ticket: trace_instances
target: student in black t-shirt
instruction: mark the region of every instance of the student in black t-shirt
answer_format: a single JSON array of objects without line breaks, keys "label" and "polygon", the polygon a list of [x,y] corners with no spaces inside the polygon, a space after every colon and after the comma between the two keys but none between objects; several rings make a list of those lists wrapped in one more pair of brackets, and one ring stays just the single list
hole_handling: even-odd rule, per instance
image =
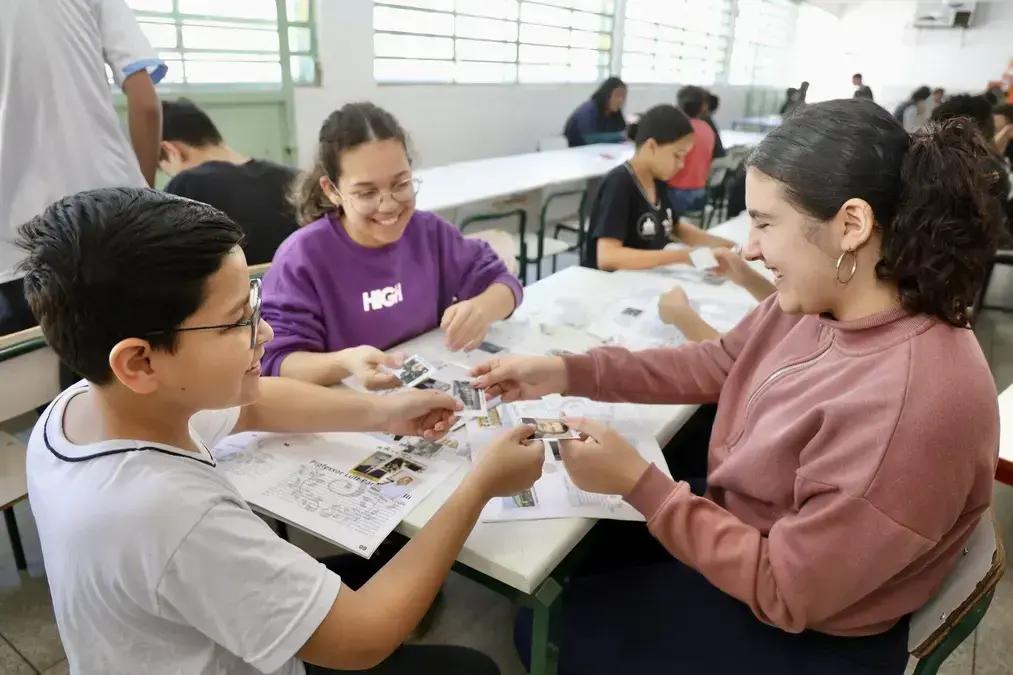
[{"label": "student in black t-shirt", "polygon": [[175,102],[163,101],[163,127],[159,168],[173,178],[166,187],[167,192],[209,204],[223,211],[244,229],[246,239],[243,246],[249,265],[271,262],[276,249],[297,227],[294,211],[287,199],[290,187],[297,173],[294,169],[265,160],[253,159],[238,152],[226,145],[219,131],[206,113],[189,100],[181,99]]},{"label": "student in black t-shirt", "polygon": [[591,207],[589,235],[586,241],[583,259],[584,266],[610,271],[620,269],[645,269],[665,264],[690,262],[688,250],[663,250],[667,244],[677,238],[690,247],[734,247],[735,243],[708,234],[688,223],[680,222],[669,201],[666,180],[677,173],[693,143],[693,129],[686,115],[672,105],[659,105],[647,111],[638,124],[630,126],[630,136],[636,143],[636,153],[630,161],[612,170],[603,179]]}]

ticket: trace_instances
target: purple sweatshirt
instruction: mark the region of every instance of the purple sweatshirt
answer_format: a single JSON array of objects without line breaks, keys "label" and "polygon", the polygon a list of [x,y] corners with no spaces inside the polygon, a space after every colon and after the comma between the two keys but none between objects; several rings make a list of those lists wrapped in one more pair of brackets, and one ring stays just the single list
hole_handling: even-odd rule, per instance
[{"label": "purple sweatshirt", "polygon": [[522,300],[522,287],[486,242],[464,238],[458,229],[432,212],[415,211],[400,241],[380,248],[366,248],[352,241],[334,212],[299,229],[278,248],[271,267],[264,279],[263,318],[273,327],[275,338],[267,345],[262,367],[267,375],[278,375],[283,358],[294,351],[329,352],[363,344],[386,349],[437,327],[445,310],[456,302],[475,297],[497,282],[507,285],[514,293],[516,307]]}]

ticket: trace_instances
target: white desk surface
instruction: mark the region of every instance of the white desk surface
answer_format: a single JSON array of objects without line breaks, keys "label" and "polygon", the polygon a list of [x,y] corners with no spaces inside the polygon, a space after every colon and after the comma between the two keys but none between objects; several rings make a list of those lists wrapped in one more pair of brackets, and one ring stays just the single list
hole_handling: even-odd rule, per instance
[{"label": "white desk surface", "polygon": [[755,146],[766,136],[766,132],[747,131],[732,129],[722,129],[720,132],[722,143],[726,149],[736,146]]},{"label": "white desk surface", "polygon": [[419,170],[414,174],[423,181],[417,199],[417,208],[430,211],[447,209],[533,191],[554,185],[585,180],[603,175],[632,156],[634,148],[630,143],[617,144],[597,144],[580,147],[474,160]]},{"label": "white desk surface", "polygon": [[[479,523],[466,541],[458,560],[472,568],[524,592],[533,592],[589,531],[595,521],[588,519],[555,519],[551,520],[490,523]],[[555,303],[558,299],[568,297],[595,298],[596,303],[608,304],[609,300],[634,292],[635,277],[626,277],[622,285],[617,284],[614,276],[608,273],[576,266],[567,268],[526,287],[523,308]],[[636,405],[641,422],[650,426],[662,445],[668,442],[698,408],[694,405]],[[463,466],[406,516],[397,531],[408,536],[416,534],[435,513],[464,477],[468,466]],[[743,244],[748,234],[748,219],[738,218],[711,230],[717,234]],[[716,288],[708,286],[709,294],[726,293],[738,303],[746,292],[729,284]],[[657,287],[657,276],[644,273],[644,286]],[[694,295],[693,284],[680,282],[690,296]],[[411,341],[403,347],[411,349]]]}]

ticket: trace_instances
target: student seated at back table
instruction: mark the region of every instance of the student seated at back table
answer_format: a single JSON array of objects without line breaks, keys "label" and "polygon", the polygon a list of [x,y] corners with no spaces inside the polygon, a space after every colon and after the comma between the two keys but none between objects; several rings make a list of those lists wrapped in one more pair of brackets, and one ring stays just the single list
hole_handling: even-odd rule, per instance
[{"label": "student seated at back table", "polygon": [[688,250],[663,250],[675,238],[690,246],[735,247],[733,242],[707,234],[689,223],[679,222],[677,213],[670,203],[664,180],[678,170],[694,142],[693,128],[684,114],[671,105],[659,105],[647,111],[629,131],[636,145],[636,151],[632,159],[609,172],[602,180],[592,203],[589,230],[582,263],[588,267],[610,271],[621,269],[645,269],[667,264],[690,262]]},{"label": "student seated at back table", "polygon": [[306,553],[276,536],[217,468],[213,448],[222,437],[245,430],[288,432],[368,430],[433,437],[447,428],[457,405],[447,394],[419,390],[385,397],[323,387],[281,378],[261,378],[259,363],[272,329],[260,317],[260,284],[250,279],[240,244],[243,232],[219,210],[155,191],[123,188],[80,193],[57,202],[21,229],[26,293],[52,349],[87,379],[64,391],[42,415],[30,440],[27,459],[28,484],[61,639],[74,673],[202,673],[210,675],[301,674],[305,663],[350,670],[369,668],[394,652],[374,673],[499,672],[488,659],[470,649],[398,647],[429,606],[483,506],[492,495],[508,496],[531,485],[541,472],[542,445],[521,443],[534,427],[517,427],[495,441],[437,514],[371,581],[355,591]]},{"label": "student seated at back table", "polygon": [[824,101],[801,109],[763,139],[748,161],[748,208],[753,223],[744,255],[773,269],[779,290],[721,339],[635,353],[611,346],[573,357],[505,357],[476,368],[477,384],[507,401],[559,392],[607,401],[718,404],[709,446],[677,448],[707,458],[706,494],[692,495],[689,485],[650,466],[612,429],[591,420],[565,420],[591,439],[561,443],[561,455],[572,482],[588,491],[621,495],[646,517],[647,528],[632,524],[606,542],[608,551],[644,551],[630,563],[613,553],[613,567],[587,576],[576,569],[563,593],[559,673],[639,675],[674,671],[713,675],[815,673],[822,675],[901,675],[907,662],[908,616],[925,605],[947,577],[991,499],[999,435],[996,385],[967,320],[996,244],[1001,215],[992,178],[981,169],[991,151],[967,119],[950,120],[909,135],[889,113],[869,100]]},{"label": "student seated at back table", "polygon": [[[265,371],[323,384],[335,384],[350,374],[366,373],[375,378],[377,365],[386,359],[380,351],[440,326],[445,331],[449,350],[472,350],[481,343],[491,323],[508,317],[523,298],[520,284],[486,242],[463,237],[457,228],[433,213],[415,210],[415,197],[420,182],[413,178],[405,133],[392,115],[370,103],[351,103],[332,113],[323,124],[315,167],[303,179],[296,196],[301,228],[280,247],[264,280],[265,317],[275,329],[275,340],[266,348]],[[397,384],[391,376],[380,387]]]},{"label": "student seated at back table", "polygon": [[574,147],[597,143],[617,143],[625,140],[626,122],[622,110],[626,102],[627,88],[624,82],[618,77],[610,77],[602,83],[590,98],[575,109],[565,122],[564,131],[569,147]]},{"label": "student seated at back table", "polygon": [[701,117],[706,114],[709,103],[709,94],[705,89],[695,86],[687,86],[680,89],[677,95],[677,103],[679,108],[689,119],[693,132],[693,144],[688,153],[684,156],[681,168],[667,179],[669,190],[669,197],[673,207],[680,213],[703,210],[707,199],[706,188],[717,139],[717,132]]},{"label": "student seated at back table", "polygon": [[249,264],[270,263],[280,243],[296,230],[295,213],[287,198],[297,173],[294,169],[270,161],[251,158],[236,151],[227,145],[216,126],[204,111],[185,98],[173,102],[163,101],[163,118],[160,169],[172,178],[165,188],[167,192],[206,203],[220,209],[243,228],[246,237],[243,246]]}]

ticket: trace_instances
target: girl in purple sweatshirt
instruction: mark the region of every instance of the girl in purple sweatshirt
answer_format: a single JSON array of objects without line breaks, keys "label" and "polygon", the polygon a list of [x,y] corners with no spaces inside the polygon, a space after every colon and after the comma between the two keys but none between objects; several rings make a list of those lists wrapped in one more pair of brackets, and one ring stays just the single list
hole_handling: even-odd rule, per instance
[{"label": "girl in purple sweatshirt", "polygon": [[[909,135],[885,110],[866,100],[839,100],[807,106],[767,136],[747,160],[747,203],[753,226],[743,255],[763,262],[775,275],[777,292],[721,339],[635,353],[613,346],[566,358],[506,358],[478,367],[479,385],[507,400],[559,392],[605,400],[645,403],[718,403],[706,457],[706,492],[696,495],[679,475],[675,481],[647,463],[614,431],[594,420],[571,420],[589,439],[564,443],[560,451],[572,482],[589,491],[621,495],[645,516],[653,547],[638,544],[635,531],[612,528],[608,563],[592,553],[596,576],[575,574],[564,595],[560,674],[643,673],[901,675],[907,662],[907,619],[938,591],[990,501],[998,447],[998,398],[988,366],[969,325],[974,301],[995,249],[1002,218],[989,146],[970,120],[949,120]],[[638,550],[637,568],[615,553]],[[679,460],[698,449],[679,445]]]},{"label": "girl in purple sweatshirt", "polygon": [[369,103],[352,103],[331,114],[322,126],[317,160],[313,170],[304,177],[296,195],[299,220],[303,226],[281,245],[265,278],[263,314],[276,333],[263,358],[264,374],[289,376],[322,384],[335,384],[351,374],[373,388],[396,385],[392,376],[381,376],[378,365],[393,365],[380,351],[440,326],[445,332],[447,345],[452,350],[476,348],[492,322],[506,318],[522,300],[522,288],[487,243],[463,238],[458,229],[433,213],[416,211],[414,205],[420,182],[413,178],[405,133],[391,114]]}]

